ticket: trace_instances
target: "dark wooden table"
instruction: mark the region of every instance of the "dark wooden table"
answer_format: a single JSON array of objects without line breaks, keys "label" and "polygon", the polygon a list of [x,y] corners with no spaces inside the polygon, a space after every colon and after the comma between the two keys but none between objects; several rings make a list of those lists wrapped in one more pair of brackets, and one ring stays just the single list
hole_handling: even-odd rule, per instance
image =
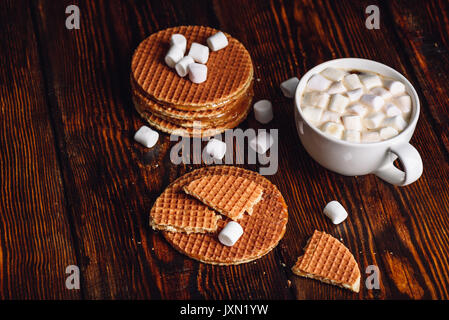
[{"label": "dark wooden table", "polygon": [[[449,3],[445,1],[158,1],[45,1],[5,0],[0,2],[0,276],[0,299],[393,299],[449,299],[449,170],[448,166],[449,152]],[[166,27],[186,24],[207,25],[226,31],[244,43],[252,56],[255,68],[255,99],[267,98],[273,101],[276,119],[267,127],[280,129],[279,171],[269,178],[282,192],[289,207],[289,220],[285,236],[274,250],[260,260],[239,266],[221,267],[201,264],[178,253],[148,227],[148,213],[155,199],[171,181],[198,166],[172,164],[168,155],[173,144],[164,133],[151,153],[133,141],[133,134],[144,122],[134,110],[130,94],[129,76],[131,55],[139,42],[152,33]],[[373,176],[345,177],[324,169],[307,155],[296,134],[292,101],[282,96],[278,84],[293,76],[300,76],[319,63],[338,57],[362,57],[380,61],[403,73],[417,89],[422,106],[419,122],[411,142],[421,153],[425,171],[419,181],[407,187],[394,187]],[[324,230],[342,240],[354,254],[362,270],[362,288],[359,294],[294,276],[290,269],[314,229]],[[336,198],[350,211],[349,220],[335,227],[322,213],[324,204]],[[79,5],[81,15],[80,30],[67,30],[65,8],[71,4]],[[69,290],[65,287],[67,265],[78,265],[81,271],[81,289]],[[379,290],[367,290],[364,285],[367,265],[378,265],[381,277]],[[365,8],[372,3],[380,7],[380,30],[367,30]],[[240,128],[258,128],[251,113]]]}]

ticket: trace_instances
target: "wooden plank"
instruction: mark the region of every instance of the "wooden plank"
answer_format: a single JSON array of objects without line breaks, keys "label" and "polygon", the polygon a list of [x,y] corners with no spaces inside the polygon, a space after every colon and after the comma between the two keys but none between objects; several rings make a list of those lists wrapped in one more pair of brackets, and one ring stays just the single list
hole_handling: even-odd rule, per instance
[{"label": "wooden plank", "polygon": [[133,133],[144,123],[133,109],[128,82],[131,55],[137,44],[154,31],[178,24],[215,24],[207,2],[184,3],[117,2],[77,2],[81,11],[81,29],[69,31],[63,28],[65,17],[63,3],[49,5],[47,1],[39,1],[36,7],[39,34],[45,49],[44,62],[48,77],[48,87],[53,97],[51,104],[57,120],[58,143],[62,152],[62,163],[74,225],[79,243],[86,298],[118,298],[187,299],[191,298],[220,299],[227,298],[246,299],[275,298],[292,298],[285,275],[276,268],[281,265],[275,252],[255,263],[225,268],[200,264],[178,253],[158,234],[150,230],[148,223],[148,213],[154,200],[168,183],[195,166],[175,166],[169,161],[170,142],[168,136],[163,134],[157,148],[147,151],[132,141]]},{"label": "wooden plank", "polygon": [[[292,76],[299,76],[317,64],[333,58],[353,56],[377,60],[397,69],[413,82],[415,76],[404,53],[395,36],[393,26],[387,15],[382,15],[382,27],[379,31],[365,29],[365,9],[370,3],[366,1],[357,2],[297,1],[250,2],[237,5],[216,1],[215,7],[221,26],[232,34],[246,32],[241,39],[249,48],[256,66],[256,78],[263,79],[255,87],[256,97],[270,99],[276,103],[277,116],[272,126],[280,129],[280,172],[272,178],[286,196],[290,211],[290,220],[287,233],[280,247],[283,259],[290,267],[301,252],[306,240],[315,228],[324,230],[343,240],[355,255],[361,266],[363,286],[365,268],[369,265],[378,265],[381,272],[381,290],[364,290],[358,295],[292,276],[297,292],[297,299],[346,298],[447,298],[447,245],[444,241],[448,224],[447,217],[440,214],[442,208],[447,208],[447,161],[439,139],[439,128],[433,128],[431,120],[425,115],[421,118],[412,142],[423,155],[425,170],[423,177],[416,183],[408,187],[400,188],[393,187],[372,176],[352,178],[338,175],[323,169],[308,156],[297,138],[293,120],[293,103],[282,97],[278,87],[279,83]],[[351,213],[350,219],[342,225],[334,226],[323,217],[321,211],[327,201],[338,199]],[[441,166],[445,175],[441,180]],[[237,16],[240,23],[233,23]]]},{"label": "wooden plank", "polygon": [[65,270],[68,265],[77,265],[76,253],[72,243],[72,239],[55,143],[55,139],[45,95],[44,83],[42,76],[37,43],[27,2],[20,1],[2,1],[0,5],[0,46],[2,50],[2,67],[0,71],[0,244],[0,299],[77,299],[81,297],[80,290],[68,290],[65,285],[66,277]]}]

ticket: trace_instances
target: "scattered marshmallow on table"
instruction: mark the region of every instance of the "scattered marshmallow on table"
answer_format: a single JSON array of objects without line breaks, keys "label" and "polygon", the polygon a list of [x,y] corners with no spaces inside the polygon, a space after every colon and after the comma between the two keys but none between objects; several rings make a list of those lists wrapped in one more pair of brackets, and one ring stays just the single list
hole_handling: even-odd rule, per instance
[{"label": "scattered marshmallow on table", "polygon": [[165,57],[165,61],[167,65],[171,68],[174,68],[177,63],[183,58],[184,54],[184,53],[182,50],[182,48],[176,45],[172,45],[169,50]]},{"label": "scattered marshmallow on table", "polygon": [[203,64],[194,63],[190,63],[188,67],[189,73],[189,79],[194,83],[201,83],[207,80],[207,66]]},{"label": "scattered marshmallow on table", "polygon": [[177,46],[182,50],[184,56],[186,50],[187,42],[186,38],[181,34],[173,34],[170,39],[170,45],[172,46],[176,45]]},{"label": "scattered marshmallow on table", "polygon": [[142,126],[135,134],[134,136],[134,140],[145,146],[145,147],[150,148],[154,146],[157,142],[159,137],[159,133],[146,126]]},{"label": "scattered marshmallow on table", "polygon": [[274,141],[270,134],[265,131],[260,132],[257,136],[250,140],[249,145],[253,150],[260,154],[264,154],[272,145]]},{"label": "scattered marshmallow on table", "polygon": [[323,109],[318,107],[305,107],[302,111],[303,115],[305,119],[314,123],[318,123],[321,119],[322,113],[323,113]]},{"label": "scattered marshmallow on table", "polygon": [[384,82],[385,87],[389,90],[392,95],[395,96],[401,94],[405,92],[405,85],[401,82],[393,80],[388,80]]},{"label": "scattered marshmallow on table", "polygon": [[385,127],[381,129],[380,129],[379,133],[381,138],[384,140],[391,138],[397,135],[398,133],[399,132],[395,129],[391,127]]},{"label": "scattered marshmallow on table", "polygon": [[337,81],[332,84],[327,91],[328,95],[329,94],[345,93],[346,92],[346,88],[343,84],[342,81]]},{"label": "scattered marshmallow on table", "polygon": [[403,113],[408,114],[411,110],[411,98],[409,95],[405,95],[403,96],[398,97],[394,100],[396,104],[399,107]]},{"label": "scattered marshmallow on table", "polygon": [[207,39],[207,43],[211,51],[216,51],[220,50],[224,48],[228,45],[228,40],[226,36],[223,32],[220,31],[215,34],[211,36]]},{"label": "scattered marshmallow on table", "polygon": [[328,108],[329,108],[329,110],[340,113],[342,113],[344,112],[346,107],[349,103],[349,99],[346,97],[340,94],[335,94],[331,96]]},{"label": "scattered marshmallow on table", "polygon": [[190,64],[194,63],[194,61],[192,57],[188,56],[184,56],[175,66],[175,69],[180,77],[183,77],[187,75],[189,70],[188,68]]},{"label": "scattered marshmallow on table", "polygon": [[347,95],[350,101],[353,102],[359,100],[363,93],[363,90],[360,88],[352,90],[346,92]]},{"label": "scattered marshmallow on table", "polygon": [[379,132],[375,131],[367,131],[361,133],[361,141],[364,142],[376,142],[381,141],[380,135]]},{"label": "scattered marshmallow on table", "polygon": [[328,89],[332,82],[320,74],[314,74],[309,80],[307,84],[307,88],[312,91],[323,91]]},{"label": "scattered marshmallow on table", "polygon": [[254,110],[254,114],[257,121],[263,124],[266,124],[270,122],[273,118],[273,114],[272,103],[268,100],[261,100],[257,102],[253,105]]},{"label": "scattered marshmallow on table", "polygon": [[371,94],[365,94],[361,97],[360,101],[364,104],[370,107],[375,111],[378,111],[385,103],[384,99],[382,97]]},{"label": "scattered marshmallow on table", "polygon": [[349,74],[351,75],[346,75],[343,79],[344,84],[348,89],[349,90],[353,90],[358,89],[363,87],[363,85],[360,81],[359,77],[355,74]]},{"label": "scattered marshmallow on table", "polygon": [[343,125],[338,123],[328,122],[322,126],[322,131],[338,139],[341,139],[344,129],[345,129]]},{"label": "scattered marshmallow on table", "polygon": [[362,124],[360,116],[356,115],[345,115],[347,116],[343,116],[342,119],[345,129],[350,130],[361,131],[362,129]]},{"label": "scattered marshmallow on table", "polygon": [[280,86],[282,92],[285,97],[289,98],[293,98],[298,84],[299,83],[299,79],[297,77],[293,77],[281,83]]},{"label": "scattered marshmallow on table", "polygon": [[364,122],[365,126],[369,129],[375,129],[379,127],[382,123],[383,119],[384,121],[385,115],[381,112],[376,112],[378,113],[373,113],[368,116],[364,118]]},{"label": "scattered marshmallow on table", "polygon": [[349,112],[358,115],[362,117],[366,115],[367,111],[367,108],[361,104],[359,102],[348,107],[347,110]]},{"label": "scattered marshmallow on table", "polygon": [[342,70],[329,67],[325,69],[320,73],[323,75],[323,76],[333,81],[338,81],[342,80],[345,75],[345,72]]},{"label": "scattered marshmallow on table", "polygon": [[224,245],[229,246],[233,246],[239,239],[243,234],[243,229],[240,224],[234,221],[229,221],[226,225],[221,231],[218,236],[219,241]]},{"label": "scattered marshmallow on table", "polygon": [[217,139],[213,138],[207,143],[205,150],[206,149],[207,154],[216,159],[222,159],[224,156],[226,152],[226,143]]},{"label": "scattered marshmallow on table", "polygon": [[397,115],[397,116],[386,118],[383,122],[384,126],[389,126],[394,128],[399,131],[402,131],[407,125],[408,124],[401,115]]},{"label": "scattered marshmallow on table", "polygon": [[359,77],[362,83],[367,90],[369,90],[375,87],[379,87],[382,86],[382,82],[379,76],[375,75],[363,75]]},{"label": "scattered marshmallow on table", "polygon": [[361,138],[361,134],[360,131],[352,130],[345,130],[343,137],[344,140],[350,142],[360,142]]},{"label": "scattered marshmallow on table", "polygon": [[208,47],[198,43],[194,42],[193,42],[189,50],[188,56],[191,56],[195,62],[199,63],[204,64],[208,61],[209,55],[209,49]]},{"label": "scattered marshmallow on table", "polygon": [[339,224],[345,220],[348,216],[348,214],[344,207],[337,201],[336,202],[335,200],[328,203],[323,210],[323,213],[331,220],[333,224]]}]

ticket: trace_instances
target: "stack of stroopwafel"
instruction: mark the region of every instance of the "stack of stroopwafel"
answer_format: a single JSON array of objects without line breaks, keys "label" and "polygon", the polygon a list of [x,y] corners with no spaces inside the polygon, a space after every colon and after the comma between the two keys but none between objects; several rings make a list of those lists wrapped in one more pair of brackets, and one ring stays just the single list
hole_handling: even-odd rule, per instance
[{"label": "stack of stroopwafel", "polygon": [[[284,235],[288,218],[287,206],[279,190],[269,181],[257,173],[237,167],[227,166],[214,166],[196,170],[179,178],[171,184],[167,188],[155,202],[150,213],[150,225],[155,229],[163,230],[163,234],[166,239],[174,248],[192,258],[205,263],[224,265],[239,264],[258,259],[273,249]],[[207,205],[184,192],[184,188],[189,187],[194,193],[212,204],[219,206],[236,220],[242,210],[252,214],[243,214],[238,221],[244,231],[242,237],[232,246],[225,246],[218,241],[218,234],[231,219],[226,216],[214,218]],[[217,194],[223,195],[237,210],[233,210],[228,205],[221,206],[220,197],[212,196]],[[203,192],[208,182],[214,183],[214,187]],[[234,193],[241,196],[235,198]],[[248,187],[242,189],[240,185]]]},{"label": "stack of stroopwafel", "polygon": [[187,40],[187,49],[194,41],[206,45],[207,38],[219,31],[212,28],[201,26],[181,26],[163,30],[151,35],[140,44],[133,55],[131,67],[131,79],[132,97],[137,111],[154,127],[165,132],[182,136],[209,136],[217,134],[234,127],[244,120],[249,112],[253,94],[253,68],[251,58],[248,52],[240,42],[227,34],[229,45],[218,51],[210,53],[207,63],[208,71],[207,81],[199,84],[192,83],[187,77],[181,78],[174,69],[168,67],[163,60],[169,46],[171,34],[183,34]]},{"label": "stack of stroopwafel", "polygon": [[361,274],[356,260],[347,247],[346,247],[339,241],[327,233],[315,230],[314,234],[308,241],[303,255],[299,257],[296,263],[292,268],[293,273],[305,277],[319,280],[323,282],[339,286],[351,290],[355,292],[359,292]]}]

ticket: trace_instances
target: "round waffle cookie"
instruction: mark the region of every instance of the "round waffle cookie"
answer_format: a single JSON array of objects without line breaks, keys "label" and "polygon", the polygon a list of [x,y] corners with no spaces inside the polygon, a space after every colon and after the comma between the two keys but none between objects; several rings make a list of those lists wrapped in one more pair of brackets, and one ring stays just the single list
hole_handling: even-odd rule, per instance
[{"label": "round waffle cookie", "polygon": [[171,184],[156,201],[151,211],[150,215],[163,205],[167,198],[172,199],[171,203],[176,203],[176,199],[188,197],[182,190],[184,186],[197,179],[209,175],[232,175],[245,178],[258,184],[264,189],[262,198],[254,207],[251,215],[246,214],[238,221],[245,232],[233,247],[223,246],[218,240],[218,234],[230,219],[224,219],[218,220],[218,227],[216,233],[192,233],[172,232],[164,231],[163,235],[170,244],[181,253],[201,262],[218,265],[231,265],[249,262],[259,258],[271,251],[278,243],[285,233],[288,216],[287,206],[283,197],[277,188],[267,179],[255,172],[232,166],[214,166],[198,169],[179,178]]},{"label": "round waffle cookie", "polygon": [[131,76],[147,97],[162,105],[178,109],[191,111],[208,110],[221,107],[235,96],[242,93],[252,79],[253,75],[253,68],[251,58],[247,50],[239,41],[227,34],[228,46],[221,50],[210,53],[207,63],[208,71],[207,79],[204,83],[198,84],[192,83],[188,78],[178,76],[175,70],[168,67],[164,62],[164,58],[169,48],[171,34],[183,34],[187,40],[187,50],[194,41],[205,45],[208,37],[218,32],[218,30],[203,26],[179,26],[166,29],[153,34],[144,40],[134,52],[131,65]]}]

